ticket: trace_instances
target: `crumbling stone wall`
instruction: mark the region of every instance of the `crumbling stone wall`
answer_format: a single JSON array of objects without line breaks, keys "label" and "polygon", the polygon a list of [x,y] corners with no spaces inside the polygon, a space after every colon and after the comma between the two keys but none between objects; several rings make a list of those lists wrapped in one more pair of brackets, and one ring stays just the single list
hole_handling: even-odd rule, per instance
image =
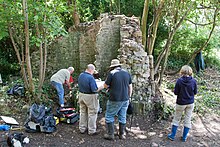
[{"label": "crumbling stone wall", "polygon": [[149,62],[149,58],[147,54],[144,50],[142,43],[142,35],[140,27],[140,23],[139,18],[135,17],[127,17],[123,15],[109,15],[105,14],[101,16],[99,20],[93,22],[80,24],[77,28],[71,28],[68,36],[60,38],[56,42],[52,44],[49,50],[48,57],[47,72],[53,73],[61,68],[65,68],[71,65],[76,69],[76,73],[78,74],[84,70],[87,64],[94,63],[102,76],[103,81],[104,80],[111,61],[114,58],[118,58],[121,62],[123,64],[123,68],[127,70],[131,73],[133,82],[133,98],[138,104],[142,103],[144,111],[147,109],[144,107],[150,108],[145,104],[149,104],[151,95],[150,87],[148,79],[150,75]]},{"label": "crumbling stone wall", "polygon": [[[81,23],[77,28],[73,27],[69,29],[69,32],[67,36],[64,36],[56,39],[56,41],[51,44],[48,48],[47,65],[46,75],[47,79],[49,79],[51,75],[60,69],[65,68],[69,68],[67,67],[72,66],[74,67],[76,72],[75,73],[76,75],[85,70],[87,64],[92,63],[94,63],[95,59],[95,55],[97,54],[96,43],[96,36],[100,28],[99,21],[93,21],[95,22]],[[32,61],[33,68],[35,72],[34,74],[37,74],[39,70],[38,71],[39,65],[39,52],[36,52],[32,54]]]},{"label": "crumbling stone wall", "polygon": [[149,70],[149,60],[147,54],[144,50],[144,48],[142,44],[142,33],[140,29],[140,23],[138,18],[134,17],[123,17],[121,20],[120,34],[121,42],[121,46],[119,50],[118,51],[118,58],[127,70],[132,74],[134,91],[133,97],[135,100],[148,102],[149,101],[148,84],[148,79],[150,71]]},{"label": "crumbling stone wall", "polygon": [[121,15],[120,17],[112,15],[103,15],[101,16],[100,25],[100,29],[97,35],[96,43],[97,51],[96,59],[95,64],[102,77],[105,77],[109,66],[111,61],[113,58],[117,58],[118,52],[117,50],[120,48],[120,23]]},{"label": "crumbling stone wall", "polygon": [[140,29],[140,23],[139,18],[135,17],[127,17],[123,15],[103,15],[100,21],[100,29],[97,35],[97,40],[96,44],[97,46],[98,52],[95,63],[97,68],[101,73],[107,71],[111,61],[114,58],[118,58],[121,62],[123,64],[123,68],[127,70],[132,74],[133,80],[134,92],[133,96],[135,100],[141,101],[148,102],[150,101],[149,96],[150,95],[148,89],[149,84],[148,79],[150,71],[149,66],[149,61],[147,53],[144,50],[142,43],[142,33]]}]

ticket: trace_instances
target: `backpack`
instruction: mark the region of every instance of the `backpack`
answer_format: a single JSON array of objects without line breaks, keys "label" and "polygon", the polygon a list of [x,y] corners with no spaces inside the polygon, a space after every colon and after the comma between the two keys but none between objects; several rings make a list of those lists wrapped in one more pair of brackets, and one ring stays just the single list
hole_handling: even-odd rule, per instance
[{"label": "backpack", "polygon": [[56,121],[52,113],[52,109],[50,108],[48,108],[43,105],[40,105],[34,104],[30,107],[29,116],[26,121],[24,126],[25,126],[27,132],[40,132],[51,133],[56,131]]},{"label": "backpack", "polygon": [[25,95],[25,90],[24,86],[20,85],[21,84],[17,84],[15,85],[7,91],[7,94],[10,95],[19,96],[24,97]]},{"label": "backpack", "polygon": [[133,106],[131,102],[129,102],[128,109],[127,108],[127,113],[128,115],[132,115],[134,110],[133,111]]}]

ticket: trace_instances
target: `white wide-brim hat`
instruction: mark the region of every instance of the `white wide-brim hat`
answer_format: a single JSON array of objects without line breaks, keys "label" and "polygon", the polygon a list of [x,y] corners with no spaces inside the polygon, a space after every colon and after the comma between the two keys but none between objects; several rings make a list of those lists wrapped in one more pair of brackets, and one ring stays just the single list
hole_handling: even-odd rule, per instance
[{"label": "white wide-brim hat", "polygon": [[117,59],[113,59],[111,62],[110,68],[113,67],[119,66],[123,64],[120,64],[120,61]]}]

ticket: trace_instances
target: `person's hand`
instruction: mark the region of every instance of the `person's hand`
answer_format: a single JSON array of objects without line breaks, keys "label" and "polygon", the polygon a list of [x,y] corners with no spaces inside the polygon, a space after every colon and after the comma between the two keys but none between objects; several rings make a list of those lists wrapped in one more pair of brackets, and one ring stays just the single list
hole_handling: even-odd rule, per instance
[{"label": "person's hand", "polygon": [[104,89],[104,85],[102,85],[98,88],[101,90]]},{"label": "person's hand", "polygon": [[98,91],[97,89],[98,92],[102,90],[103,88],[104,90],[104,85],[100,85],[102,86],[98,87]]}]

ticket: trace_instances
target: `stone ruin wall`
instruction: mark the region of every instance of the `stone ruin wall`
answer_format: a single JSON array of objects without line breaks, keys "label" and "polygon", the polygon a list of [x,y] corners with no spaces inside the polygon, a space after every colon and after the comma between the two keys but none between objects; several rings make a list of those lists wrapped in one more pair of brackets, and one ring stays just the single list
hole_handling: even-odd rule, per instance
[{"label": "stone ruin wall", "polygon": [[150,94],[148,88],[149,90],[149,84],[148,79],[150,75],[149,63],[149,59],[146,52],[145,53],[144,48],[142,44],[142,33],[140,27],[140,23],[139,18],[135,17],[122,17],[120,24],[121,25],[120,30],[121,45],[118,51],[118,58],[124,66],[124,68],[128,70],[131,74],[132,75],[133,89],[133,98],[139,102],[143,102],[145,106],[145,102],[149,102],[150,100],[149,98]]},{"label": "stone ruin wall", "polygon": [[100,29],[97,35],[96,44],[97,49],[97,53],[95,57],[96,59],[95,64],[101,76],[102,77],[106,77],[106,76],[108,69],[109,66],[112,59],[117,58],[118,53],[117,49],[121,48],[120,47],[120,19],[122,18],[112,15],[101,15],[100,24]]},{"label": "stone ruin wall", "polygon": [[[68,68],[69,66],[73,66],[75,69],[75,76],[84,70],[85,70],[86,65],[90,63],[94,63],[95,59],[95,55],[97,54],[96,43],[96,36],[100,28],[99,21],[93,21],[95,22],[83,23],[82,23],[76,28],[73,27],[69,29],[69,32],[67,36],[63,36],[56,39],[56,41],[51,44],[48,48],[47,65],[46,76],[46,80],[50,78],[51,75],[60,69],[64,68]],[[38,68],[40,64],[39,61],[39,52],[34,52],[32,55],[32,65],[35,72],[36,70],[35,76],[39,72]]]},{"label": "stone ruin wall", "polygon": [[[133,84],[133,97],[135,101],[143,103],[143,107],[145,107],[145,104],[149,104],[151,95],[149,81],[148,79],[150,75],[149,62],[149,58],[142,45],[142,34],[140,28],[140,23],[139,18],[135,17],[127,17],[123,15],[101,15],[100,19],[96,21],[88,23],[84,23],[80,24],[77,28],[71,28],[68,36],[60,38],[54,43],[50,47],[48,51],[48,59],[47,66],[48,80],[53,73],[62,68],[66,68],[71,65],[76,69],[75,75],[77,75],[85,69],[87,64],[92,63],[96,65],[97,69],[102,76],[102,80],[104,80],[110,63],[113,58],[118,58],[121,62],[123,64],[123,68],[130,72],[132,76]],[[38,64],[36,59],[35,64],[36,69]]]},{"label": "stone ruin wall", "polygon": [[133,92],[133,98],[139,102],[143,102],[144,105],[150,101],[149,96],[150,98],[150,90],[148,79],[150,72],[149,65],[149,61],[147,53],[144,50],[142,43],[142,33],[140,29],[140,23],[139,18],[135,17],[127,17],[123,15],[104,15],[100,22],[100,29],[97,35],[97,46],[98,54],[96,55],[96,59],[95,64],[98,70],[102,72],[107,71],[111,61],[114,58],[118,58],[123,65],[123,68],[130,72],[132,76],[134,94]]}]

